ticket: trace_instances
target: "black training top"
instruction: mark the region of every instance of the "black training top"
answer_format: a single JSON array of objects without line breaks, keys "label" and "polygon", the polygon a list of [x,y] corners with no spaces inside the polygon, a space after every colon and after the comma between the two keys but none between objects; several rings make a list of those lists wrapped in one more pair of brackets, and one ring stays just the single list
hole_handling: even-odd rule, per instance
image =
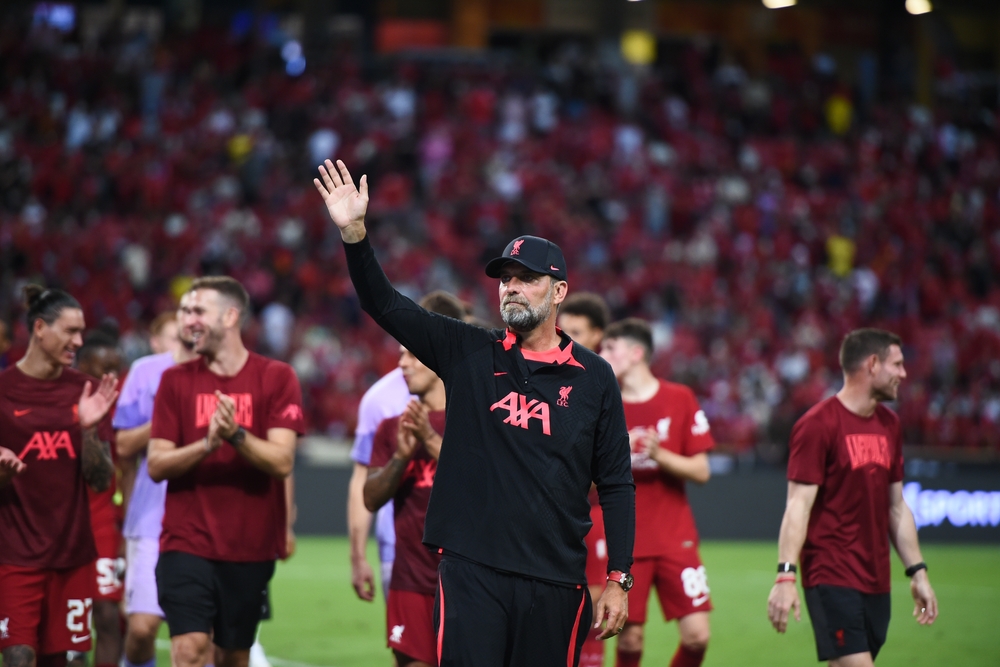
[{"label": "black training top", "polygon": [[610,366],[596,354],[575,344],[563,333],[559,350],[545,354],[522,352],[515,336],[501,329],[488,330],[424,310],[390,286],[367,239],[345,246],[349,269],[363,309],[396,340],[443,379],[447,393],[445,433],[425,523],[424,544],[498,570],[562,584],[586,584],[584,539],[590,527],[588,491],[595,481],[604,513],[610,570],[630,571],[635,527],[635,489],[631,472],[630,449],[619,387]]}]

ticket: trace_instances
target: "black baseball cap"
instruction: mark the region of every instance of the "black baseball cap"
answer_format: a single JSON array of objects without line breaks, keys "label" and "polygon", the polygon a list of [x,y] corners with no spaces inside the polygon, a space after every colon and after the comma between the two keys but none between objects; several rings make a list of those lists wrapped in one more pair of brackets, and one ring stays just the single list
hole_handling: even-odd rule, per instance
[{"label": "black baseball cap", "polygon": [[502,256],[492,259],[486,266],[485,272],[488,277],[499,278],[504,264],[509,261],[514,261],[534,272],[549,275],[563,281],[567,281],[566,263],[561,249],[552,242],[540,237],[525,235],[515,239],[508,244],[503,252]]}]

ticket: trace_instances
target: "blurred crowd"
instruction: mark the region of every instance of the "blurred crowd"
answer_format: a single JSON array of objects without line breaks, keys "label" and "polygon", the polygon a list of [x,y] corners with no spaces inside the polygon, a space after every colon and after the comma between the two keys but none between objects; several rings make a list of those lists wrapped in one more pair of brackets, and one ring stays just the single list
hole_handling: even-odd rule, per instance
[{"label": "blurred crowd", "polygon": [[880,326],[903,335],[908,372],[899,403],[908,444],[1000,449],[1000,133],[996,110],[959,102],[932,109],[885,103],[841,83],[831,58],[775,52],[763,73],[751,75],[720,47],[680,46],[661,65],[640,69],[626,65],[614,51],[568,45],[552,49],[533,67],[508,57],[414,57],[365,62],[335,47],[293,77],[273,46],[215,28],[154,43],[142,34],[108,37],[86,48],[64,38],[7,29],[0,37],[0,310],[13,320],[13,355],[27,343],[14,292],[27,279],[65,287],[81,301],[90,323],[117,321],[127,356],[140,355],[147,323],[202,273],[228,273],[246,284],[256,310],[246,338],[256,349],[291,362],[302,380],[311,430],[336,436],[351,434],[360,396],[375,379],[395,365],[399,348],[360,312],[342,258],[342,250],[310,181],[320,160],[337,156],[372,183],[369,219],[377,250],[395,285],[412,296],[443,288],[459,295],[477,316],[498,322],[495,288],[481,267],[515,235],[530,232],[556,241],[568,256],[570,289],[602,293],[616,316],[639,315],[655,323],[658,373],[694,387],[722,447],[741,452],[763,443],[785,443],[792,424],[809,406],[840,388],[837,352],[841,336],[858,326]]}]

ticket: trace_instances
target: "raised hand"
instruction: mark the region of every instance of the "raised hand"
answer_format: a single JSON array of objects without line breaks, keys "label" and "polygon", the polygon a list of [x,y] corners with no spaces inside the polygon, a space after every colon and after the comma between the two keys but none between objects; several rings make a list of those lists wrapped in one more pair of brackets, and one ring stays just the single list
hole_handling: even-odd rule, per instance
[{"label": "raised hand", "polygon": [[330,159],[318,167],[320,178],[314,178],[314,185],[322,197],[332,220],[341,232],[344,241],[350,243],[358,242],[365,237],[364,219],[369,199],[367,178],[364,174],[360,179],[359,187],[356,187],[350,173],[343,161],[338,160],[335,167]]},{"label": "raised hand", "polygon": [[88,429],[99,423],[108,413],[118,396],[116,374],[108,373],[103,376],[96,390],[92,391],[92,385],[90,381],[86,382],[78,403],[78,415],[82,429]]},{"label": "raised hand", "polygon": [[235,415],[235,404],[232,398],[217,390],[215,392],[217,400],[216,408],[214,413],[218,418],[218,434],[222,439],[227,440],[235,434],[239,427]]},{"label": "raised hand", "polygon": [[406,427],[402,419],[400,419],[397,431],[397,450],[393,457],[402,461],[407,462],[413,457],[420,443],[410,428]]},{"label": "raised hand", "polygon": [[436,433],[429,423],[429,411],[427,407],[416,399],[411,398],[406,408],[400,418],[402,427],[409,429],[420,442],[426,444]]},{"label": "raised hand", "polygon": [[211,417],[208,432],[205,439],[205,447],[207,452],[211,453],[220,447],[223,441],[220,432],[222,422],[217,410]]}]

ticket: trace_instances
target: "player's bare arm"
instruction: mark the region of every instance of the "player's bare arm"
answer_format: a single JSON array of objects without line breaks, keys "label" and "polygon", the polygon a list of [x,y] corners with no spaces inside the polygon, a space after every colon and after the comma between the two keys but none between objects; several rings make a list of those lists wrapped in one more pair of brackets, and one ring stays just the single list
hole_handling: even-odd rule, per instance
[{"label": "player's bare arm", "polygon": [[119,394],[116,389],[117,379],[114,374],[105,374],[96,388],[89,381],[85,384],[78,403],[78,414],[82,431],[81,471],[86,482],[95,491],[104,491],[110,486],[114,473],[114,466],[110,451],[109,443],[102,441],[97,433],[97,425],[107,414]]},{"label": "player's bare arm", "polygon": [[213,435],[210,429],[210,435],[183,446],[179,447],[174,442],[160,438],[154,438],[150,440],[147,458],[148,473],[153,481],[157,482],[182,476],[191,470],[219,447],[222,443],[221,439]]},{"label": "player's bare arm", "polygon": [[364,497],[365,507],[370,511],[374,512],[395,495],[407,467],[419,444],[416,438],[409,429],[405,427],[401,418],[397,431],[397,449],[393,456],[383,468],[369,468],[368,477],[364,487]]},{"label": "player's bare arm", "polygon": [[[779,562],[798,563],[799,556],[805,541],[809,518],[818,490],[818,486],[789,481],[786,506],[779,534]],[[794,611],[794,615],[797,622],[801,620],[801,603],[794,578],[789,580],[775,583],[768,598],[768,618],[778,632],[783,634],[786,630],[790,611]]]},{"label": "player's bare arm", "polygon": [[249,432],[244,431],[245,435],[242,440],[226,438],[223,432],[222,438],[229,441],[253,466],[278,479],[285,479],[292,473],[294,466],[294,456],[297,439],[297,435],[294,430],[285,428],[270,428],[267,433],[267,439],[260,438]]},{"label": "player's bare arm", "polygon": [[117,453],[119,457],[124,458],[131,457],[142,452],[147,448],[151,434],[151,421],[147,423],[130,429],[122,429],[117,432],[115,444]]},{"label": "player's bare arm", "polygon": [[371,528],[372,514],[364,505],[364,486],[368,476],[368,467],[356,462],[349,484],[347,504],[347,520],[349,536],[352,577],[352,585],[359,598],[366,601],[373,601],[375,597],[375,581],[374,572],[367,559],[366,551],[368,536]]},{"label": "player's bare arm", "polygon": [[286,549],[287,555],[286,559],[294,555],[296,548],[296,537],[294,531],[294,526],[297,520],[297,506],[295,500],[295,491],[294,474],[290,474],[284,481],[284,486],[286,506]]},{"label": "player's bare arm", "polygon": [[34,651],[30,646],[22,645],[17,645],[6,648],[2,651],[3,665],[6,667],[34,667],[36,664],[36,656]]},{"label": "player's bare arm", "polygon": [[[923,563],[923,558],[921,554],[916,526],[911,512],[902,495],[902,482],[894,482],[890,487],[889,536],[903,564],[908,568]],[[910,585],[911,594],[915,603],[913,614],[921,625],[933,624],[938,615],[938,606],[935,594],[929,582],[927,568],[916,570],[911,578]]]},{"label": "player's bare arm", "polygon": [[271,476],[281,479],[287,478],[293,470],[297,435],[294,430],[285,428],[272,428],[267,430],[267,439],[262,439],[242,428],[235,420],[235,402],[228,396],[216,390],[217,406],[214,416],[219,422],[219,437],[229,443],[254,466]]},{"label": "player's bare arm", "polygon": [[318,167],[320,178],[314,179],[314,184],[323,199],[331,218],[340,231],[344,243],[356,243],[362,240],[366,234],[364,219],[369,199],[367,176],[363,175],[360,180],[359,187],[355,185],[350,173],[343,161],[337,160],[336,167],[330,159]]},{"label": "player's bare arm", "polygon": [[707,452],[703,452],[690,456],[675,453],[659,446],[659,440],[654,432],[651,439],[653,443],[646,448],[650,459],[657,463],[660,469],[678,478],[704,484],[710,479],[711,475]]},{"label": "player's bare arm", "polygon": [[18,457],[13,451],[6,448],[0,447],[0,490],[12,481],[15,476],[25,470],[27,466]]},{"label": "player's bare arm", "polygon": [[627,593],[617,582],[609,581],[594,608],[594,629],[599,628],[606,620],[606,626],[597,638],[601,640],[606,640],[620,633],[628,619],[628,602]]},{"label": "player's bare arm", "polygon": [[108,489],[114,476],[114,466],[112,461],[109,443],[104,441],[99,437],[96,426],[83,429],[81,453],[81,471],[84,479],[90,488],[96,492],[102,492]]},{"label": "player's bare arm", "polygon": [[425,448],[428,453],[434,460],[438,460],[441,448],[442,438],[431,426],[429,420],[429,410],[427,406],[415,399],[411,399],[400,419],[401,426],[409,430]]}]

